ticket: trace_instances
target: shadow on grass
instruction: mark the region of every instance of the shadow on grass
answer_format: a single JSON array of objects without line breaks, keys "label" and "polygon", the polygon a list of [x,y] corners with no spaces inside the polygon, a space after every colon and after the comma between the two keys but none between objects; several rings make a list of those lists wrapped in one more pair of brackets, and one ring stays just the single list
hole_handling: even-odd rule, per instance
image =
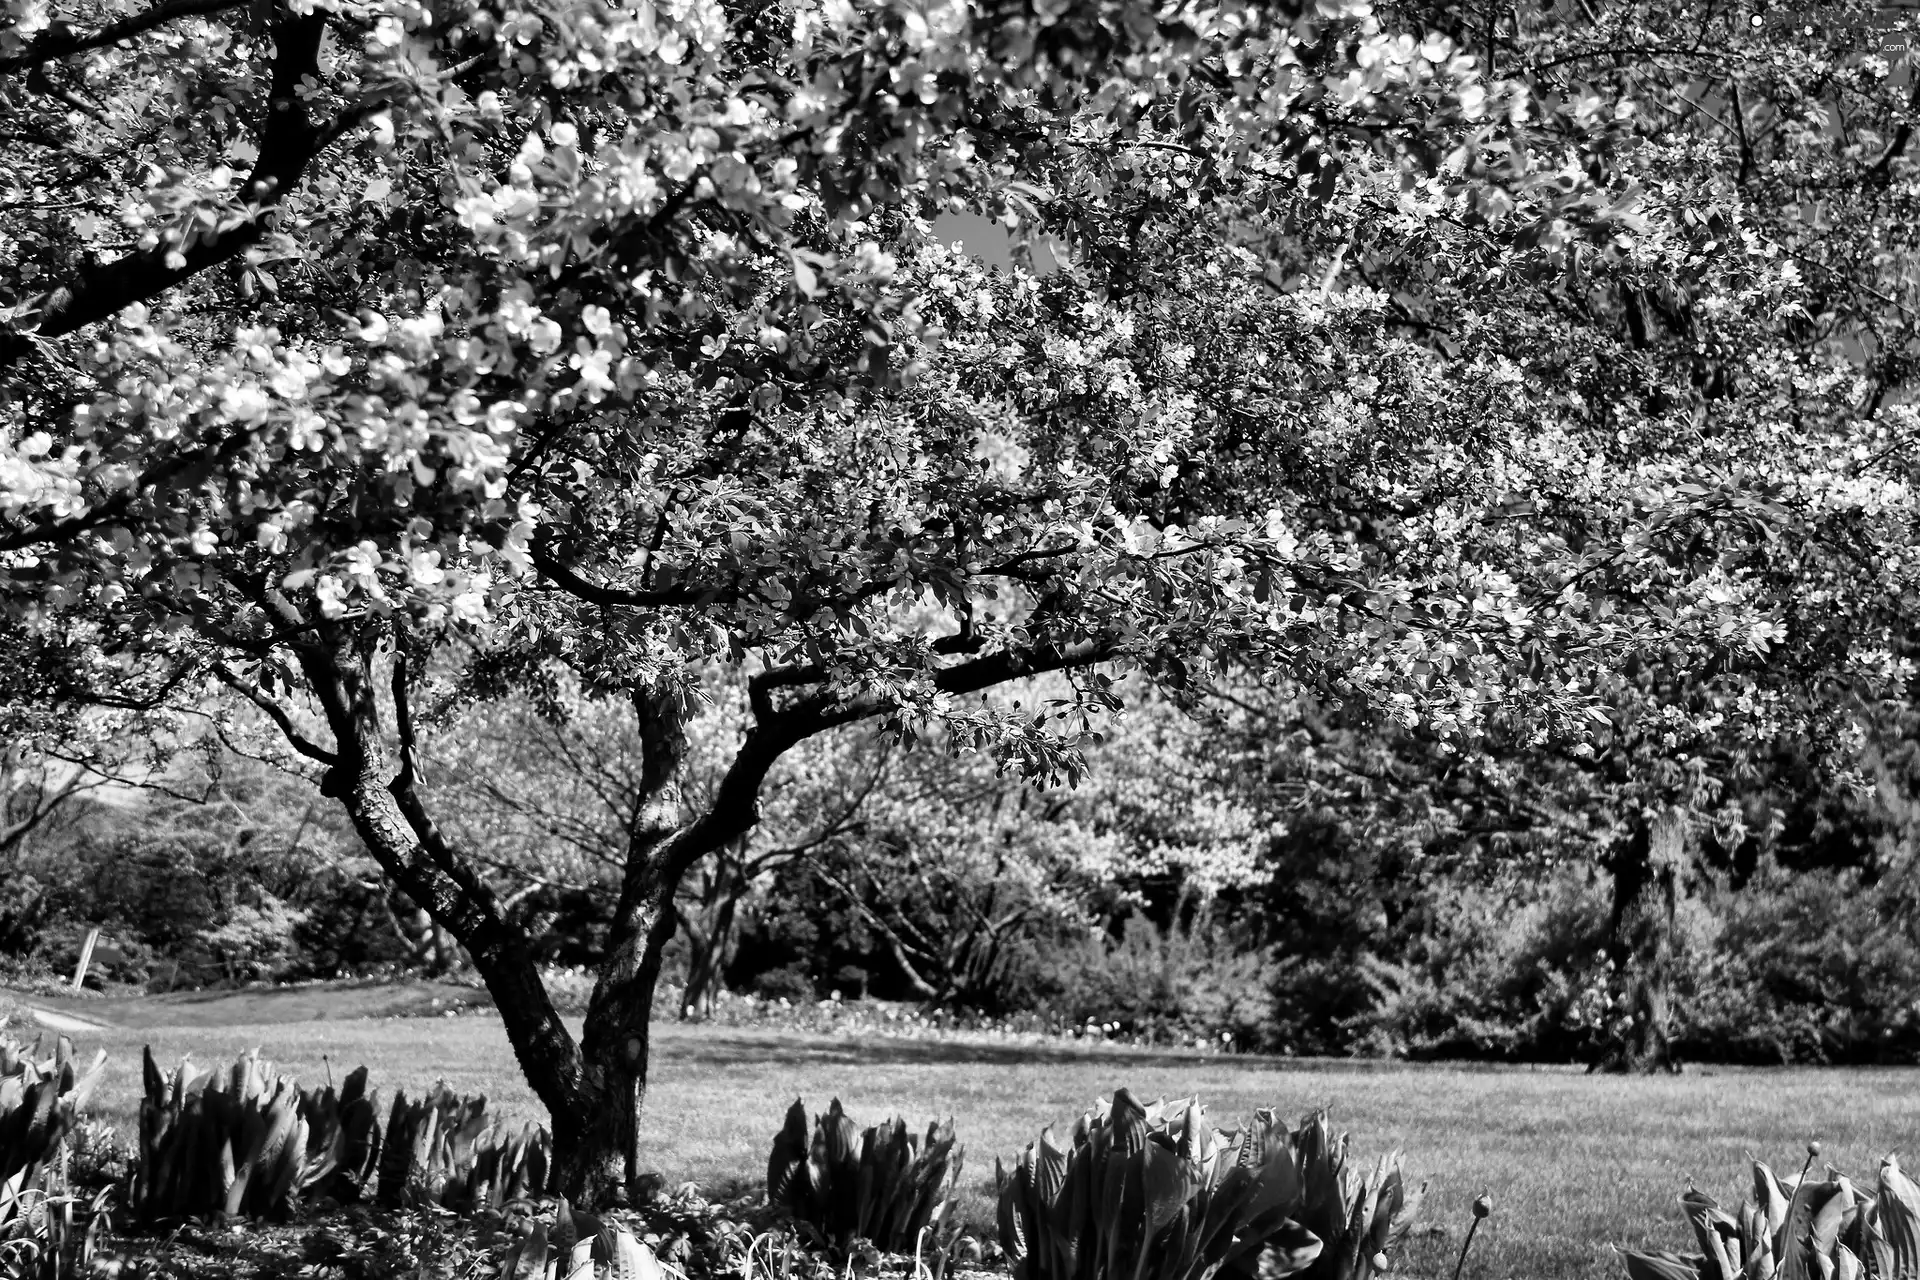
[{"label": "shadow on grass", "polygon": [[294,986],[208,989],[142,995],[14,994],[21,1004],[94,1020],[122,1030],[246,1026],[438,1014],[453,1006],[471,1011],[491,1005],[484,990],[458,983],[423,979],[402,980],[366,978]]},{"label": "shadow on grass", "polygon": [[724,1065],[766,1059],[798,1064],[900,1065],[932,1064],[1017,1065],[1050,1062],[1083,1062],[1095,1060],[1117,1064],[1165,1064],[1170,1062],[1207,1060],[1203,1055],[1177,1054],[1165,1051],[1106,1048],[1097,1049],[1030,1044],[896,1038],[831,1038],[794,1032],[757,1032],[705,1030],[698,1036],[664,1038],[658,1047],[662,1055],[677,1062],[704,1065]]},{"label": "shadow on grass", "polygon": [[791,1065],[836,1064],[852,1066],[1094,1064],[1128,1067],[1198,1065],[1242,1071],[1310,1070],[1317,1074],[1390,1074],[1423,1069],[1486,1073],[1578,1070],[1566,1067],[1534,1067],[1470,1062],[1418,1064],[1396,1061],[1293,1057],[1245,1054],[1227,1055],[1097,1044],[1009,1042],[963,1038],[942,1039],[872,1036],[865,1037],[660,1023],[654,1046],[660,1058],[679,1064],[723,1066],[768,1060]]}]

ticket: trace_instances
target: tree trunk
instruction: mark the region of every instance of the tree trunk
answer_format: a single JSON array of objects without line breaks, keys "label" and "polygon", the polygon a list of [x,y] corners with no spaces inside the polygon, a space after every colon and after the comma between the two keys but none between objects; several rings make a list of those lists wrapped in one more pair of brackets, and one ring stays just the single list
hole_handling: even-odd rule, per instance
[{"label": "tree trunk", "polygon": [[673,896],[690,859],[680,846],[698,839],[687,829],[681,807],[680,774],[685,754],[684,703],[669,691],[636,691],[632,697],[643,747],[640,798],[631,826],[622,890],[587,1013],[580,1045],[588,1110],[563,1150],[556,1131],[555,1174],[559,1190],[590,1205],[625,1201],[640,1176],[638,1124],[646,1093],[652,1007],[664,953],[679,926]]},{"label": "tree trunk", "polygon": [[716,999],[724,984],[723,976],[731,947],[737,896],[727,895],[711,911],[711,921],[703,927],[690,920],[684,922],[687,941],[687,980],[681,1013],[683,1017],[704,1020],[712,1016]]},{"label": "tree trunk", "polygon": [[647,1091],[652,1003],[664,952],[678,925],[672,907],[651,904],[640,913],[638,934],[604,960],[584,1024],[580,1048],[584,1064],[584,1111],[563,1144],[556,1128],[554,1171],[556,1189],[581,1203],[602,1205],[626,1202],[641,1175],[638,1125]]},{"label": "tree trunk", "polygon": [[1630,1028],[1591,1064],[1590,1070],[1625,1072],[1679,1071],[1671,1042],[1671,1015],[1677,966],[1676,945],[1678,891],[1686,850],[1686,824],[1682,812],[1673,809],[1649,821],[1639,821],[1628,839],[1608,859],[1613,886],[1608,948],[1616,970],[1628,980]]},{"label": "tree trunk", "polygon": [[693,912],[682,910],[682,925],[687,943],[687,978],[680,1016],[703,1020],[712,1016],[715,1000],[724,986],[724,970],[732,955],[738,906],[751,884],[745,863],[748,842],[743,838],[710,855]]}]

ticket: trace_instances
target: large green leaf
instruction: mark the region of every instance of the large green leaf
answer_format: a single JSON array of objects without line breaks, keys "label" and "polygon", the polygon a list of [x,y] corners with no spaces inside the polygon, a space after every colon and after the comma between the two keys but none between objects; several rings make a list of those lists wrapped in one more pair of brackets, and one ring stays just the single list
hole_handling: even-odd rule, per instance
[{"label": "large green leaf", "polygon": [[1691,1187],[1680,1199],[1690,1225],[1693,1229],[1705,1260],[1702,1269],[1704,1280],[1734,1280],[1739,1275],[1743,1258],[1740,1245],[1738,1223],[1722,1209],[1714,1198]]},{"label": "large green leaf", "polygon": [[1890,1154],[1883,1160],[1879,1173],[1880,1194],[1877,1198],[1877,1227],[1886,1244],[1891,1263],[1890,1280],[1906,1280],[1920,1275],[1920,1189],[1904,1174],[1896,1157]]},{"label": "large green leaf", "polygon": [[1771,1239],[1777,1237],[1786,1221],[1789,1199],[1778,1180],[1767,1165],[1755,1160],[1752,1167],[1754,1186],[1754,1203],[1764,1217],[1766,1234]]},{"label": "large green leaf", "polygon": [[1150,1141],[1143,1150],[1142,1193],[1145,1220],[1144,1235],[1149,1242],[1184,1208],[1201,1184],[1199,1167],[1195,1162],[1158,1143]]},{"label": "large green leaf", "polygon": [[1622,1254],[1630,1280],[1701,1280],[1704,1259],[1697,1255],[1680,1255],[1663,1251],[1649,1253],[1623,1249]]},{"label": "large green leaf", "polygon": [[1259,1255],[1257,1274],[1260,1280],[1278,1280],[1305,1271],[1321,1258],[1324,1252],[1324,1242],[1298,1223],[1289,1221],[1270,1236],[1268,1244]]},{"label": "large green leaf", "polygon": [[788,1110],[782,1130],[776,1135],[768,1166],[767,1192],[770,1205],[791,1210],[797,1208],[804,1184],[801,1179],[807,1167],[808,1133],[808,1118],[801,1100],[797,1098]]}]

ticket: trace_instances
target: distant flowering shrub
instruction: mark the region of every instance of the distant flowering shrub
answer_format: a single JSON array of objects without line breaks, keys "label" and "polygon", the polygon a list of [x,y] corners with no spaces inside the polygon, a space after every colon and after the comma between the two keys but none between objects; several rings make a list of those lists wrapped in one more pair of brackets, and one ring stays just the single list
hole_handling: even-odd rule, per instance
[{"label": "distant flowering shrub", "polygon": [[[787,997],[763,998],[750,993],[720,992],[707,1021],[719,1026],[904,1039],[972,1038],[1025,1043],[1070,1042],[1136,1047],[1159,1046],[1206,1052],[1234,1052],[1244,1047],[1231,1031],[1201,1033],[1150,1033],[1126,1028],[1116,1021],[1079,1023],[1057,1015],[1038,1013],[987,1015],[965,1010],[925,1009],[903,1002],[843,999],[837,992],[820,1001],[797,1001]],[[682,987],[662,982],[654,1000],[656,1017],[681,1017],[685,1012]]]}]

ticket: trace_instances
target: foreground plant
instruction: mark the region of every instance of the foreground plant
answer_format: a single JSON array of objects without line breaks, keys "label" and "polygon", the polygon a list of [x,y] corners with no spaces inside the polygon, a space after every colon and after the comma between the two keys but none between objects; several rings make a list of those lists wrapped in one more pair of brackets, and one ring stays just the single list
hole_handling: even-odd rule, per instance
[{"label": "foreground plant", "polygon": [[194,1073],[187,1062],[164,1076],[148,1048],[143,1055],[143,1085],[138,1144],[129,1181],[127,1204],[137,1221],[213,1216],[287,1218],[298,1200],[328,1198],[345,1202],[358,1199],[377,1156],[381,1137],[362,1067],[350,1074],[337,1094],[332,1085],[303,1093],[292,1076],[279,1075],[253,1051],[241,1056],[227,1072]]},{"label": "foreground plant", "polygon": [[1333,1137],[1325,1111],[1314,1113],[1293,1131],[1265,1108],[1241,1131],[1214,1129],[1196,1098],[1143,1106],[1123,1088],[1080,1118],[1069,1147],[1055,1146],[1050,1128],[1026,1149],[1010,1176],[998,1166],[1000,1242],[1013,1263],[1015,1280],[1208,1280],[1216,1275],[1274,1280],[1295,1274],[1328,1280],[1361,1280],[1386,1266],[1386,1254],[1404,1238],[1424,1189],[1408,1195],[1398,1156],[1383,1157],[1369,1174],[1358,1178],[1347,1167],[1347,1136]]},{"label": "foreground plant", "polygon": [[1692,1187],[1679,1198],[1701,1248],[1697,1254],[1621,1250],[1630,1280],[1802,1280],[1808,1276],[1829,1280],[1890,1280],[1920,1275],[1920,1191],[1891,1154],[1881,1162],[1876,1195],[1861,1189],[1831,1166],[1817,1179],[1809,1175],[1820,1145],[1812,1142],[1799,1177],[1780,1179],[1761,1161],[1752,1162],[1752,1191],[1736,1213],[1728,1214],[1713,1197]]},{"label": "foreground plant", "polygon": [[924,1140],[909,1132],[905,1120],[897,1117],[859,1133],[837,1098],[815,1122],[809,1144],[807,1114],[801,1099],[792,1105],[770,1155],[767,1184],[768,1202],[810,1226],[830,1245],[844,1251],[860,1238],[886,1253],[918,1253],[925,1232],[936,1229],[952,1215],[952,1193],[962,1167],[963,1149],[956,1146],[952,1125],[929,1124]]},{"label": "foreground plant", "polygon": [[44,1036],[30,1049],[8,1040],[0,1040],[0,1186],[37,1187],[62,1153],[67,1135],[77,1127],[79,1116],[101,1076],[107,1055],[100,1050],[84,1073],[77,1069],[71,1040],[62,1035],[54,1040],[49,1052]]},{"label": "foreground plant", "polygon": [[666,1272],[653,1250],[630,1232],[572,1207],[563,1195],[556,1202],[552,1224],[536,1223],[530,1233],[511,1246],[503,1257],[499,1274],[502,1280],[666,1280]]},{"label": "foreground plant", "polygon": [[487,1117],[485,1096],[457,1097],[443,1081],[428,1096],[409,1104],[403,1091],[396,1093],[390,1113],[379,1171],[377,1200],[383,1208],[430,1204],[464,1213],[498,1208],[510,1201],[531,1199],[547,1191],[552,1148],[546,1130],[529,1123],[516,1132]]},{"label": "foreground plant", "polygon": [[67,1175],[68,1136],[77,1129],[79,1115],[100,1079],[106,1056],[101,1050],[84,1074],[77,1069],[71,1040],[61,1035],[48,1051],[44,1036],[31,1049],[0,1039],[0,1280],[31,1277],[57,1278],[85,1272],[106,1217],[101,1196],[88,1203],[73,1193]]}]

